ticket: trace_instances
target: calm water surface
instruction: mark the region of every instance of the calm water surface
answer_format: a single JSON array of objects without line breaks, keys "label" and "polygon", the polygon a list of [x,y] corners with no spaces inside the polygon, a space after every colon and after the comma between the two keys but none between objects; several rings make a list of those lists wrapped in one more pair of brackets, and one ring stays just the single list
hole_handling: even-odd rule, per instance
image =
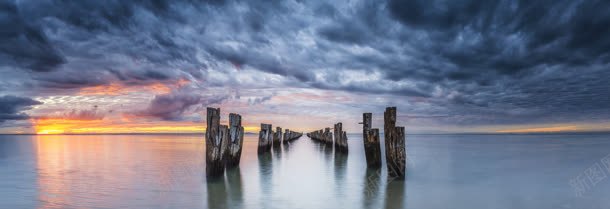
[{"label": "calm water surface", "polygon": [[207,182],[205,176],[205,149],[203,136],[189,135],[90,135],[46,136],[0,135],[0,208],[282,208],[400,208],[423,209],[505,209],[610,208],[610,159],[610,135],[407,135],[408,164],[406,181],[388,181],[384,167],[381,172],[366,169],[361,135],[348,135],[350,151],[348,155],[334,154],[333,149],[311,141],[305,136],[291,144],[261,156],[256,154],[257,137],[247,134],[240,168],[227,171],[224,181]]}]

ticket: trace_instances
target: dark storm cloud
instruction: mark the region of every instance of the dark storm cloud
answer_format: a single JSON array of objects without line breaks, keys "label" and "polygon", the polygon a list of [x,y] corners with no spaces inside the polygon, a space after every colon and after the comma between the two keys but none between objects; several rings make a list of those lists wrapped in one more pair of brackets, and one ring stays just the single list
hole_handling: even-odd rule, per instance
[{"label": "dark storm cloud", "polygon": [[13,65],[37,71],[49,71],[64,63],[65,59],[49,41],[47,37],[35,23],[30,23],[23,19],[23,15],[13,1],[0,1],[0,65]]},{"label": "dark storm cloud", "polygon": [[[154,82],[171,83],[183,79],[197,81],[201,88],[224,86],[237,89],[244,88],[287,87],[311,88],[395,97],[399,105],[421,100],[427,104],[422,107],[407,107],[414,109],[408,114],[461,124],[516,123],[522,121],[555,122],[596,118],[602,120],[608,115],[610,48],[610,3],[606,1],[493,1],[473,0],[451,1],[291,1],[113,1],[1,1],[0,6],[0,66],[25,70],[18,79],[27,80],[41,92],[65,91],[114,83],[126,85],[146,85]],[[189,96],[198,93],[193,91],[174,95],[158,95],[140,115],[177,121],[187,109],[201,104],[214,104],[227,98]],[[256,77],[252,79],[236,79],[240,75]],[[9,88],[13,83],[0,83],[0,87]],[[424,117],[427,115],[442,115],[447,117]],[[255,80],[255,85],[243,80]]]},{"label": "dark storm cloud", "polygon": [[220,96],[216,96],[204,97],[196,95],[178,93],[176,94],[162,95],[158,95],[151,101],[149,105],[145,110],[133,114],[140,117],[144,117],[157,118],[163,120],[175,121],[176,120],[183,120],[183,114],[191,108],[202,106],[206,106],[218,104],[229,98],[225,95]]},{"label": "dark storm cloud", "polygon": [[0,124],[8,120],[24,120],[30,117],[26,114],[21,112],[29,109],[33,106],[42,104],[41,102],[28,98],[8,95],[6,96],[0,96]]},{"label": "dark storm cloud", "polygon": [[[603,119],[609,115],[608,99],[610,95],[610,84],[600,80],[608,80],[610,76],[607,72],[610,55],[610,16],[607,12],[610,5],[605,1],[401,1],[387,1],[384,7],[388,20],[374,22],[382,17],[373,18],[358,7],[346,18],[356,22],[343,23],[341,16],[329,26],[324,26],[319,30],[320,36],[339,45],[352,44],[370,47],[384,54],[382,56],[354,55],[351,62],[342,64],[351,68],[377,68],[384,75],[385,80],[415,82],[417,88],[381,90],[387,94],[432,97],[433,103],[445,109],[427,112],[433,114],[452,115],[446,118],[450,123],[481,124],[491,121],[495,123],[542,122],[561,122],[573,120]],[[376,92],[367,84],[348,87],[355,91]],[[409,91],[426,92],[420,95],[409,93]],[[369,6],[369,11],[378,8]]]},{"label": "dark storm cloud", "polygon": [[477,72],[483,70],[491,70],[501,74],[516,74],[540,65],[564,65],[568,67],[609,62],[608,50],[610,46],[610,30],[607,26],[610,22],[610,16],[607,12],[610,7],[608,1],[480,1],[476,0],[464,1],[402,1],[392,0],[388,4],[391,16],[402,23],[408,28],[415,30],[426,31],[432,46],[426,46],[426,52],[440,53],[441,57],[454,65],[464,72],[451,73],[450,79],[468,79],[476,76]]}]

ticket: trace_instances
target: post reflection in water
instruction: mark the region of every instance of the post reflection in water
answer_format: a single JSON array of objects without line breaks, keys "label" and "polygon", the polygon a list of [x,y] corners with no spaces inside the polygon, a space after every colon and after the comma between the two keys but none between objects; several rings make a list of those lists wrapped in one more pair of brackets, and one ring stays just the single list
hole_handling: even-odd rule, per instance
[{"label": "post reflection in water", "polygon": [[341,197],[346,195],[345,187],[346,183],[346,179],[345,174],[346,176],[347,162],[348,156],[346,153],[342,153],[338,152],[335,148],[334,163],[335,185],[336,190],[336,194]]},{"label": "post reflection in water", "polygon": [[282,146],[275,146],[275,144],[272,148],[273,155],[276,160],[279,160],[282,156]]},{"label": "post reflection in water", "polygon": [[404,202],[403,204],[405,197],[405,181],[403,180],[393,180],[389,179],[386,184],[386,188],[384,205],[386,209],[403,208],[404,208]]},{"label": "post reflection in water", "polygon": [[259,200],[260,201],[260,208],[270,208],[271,201],[273,193],[272,183],[273,179],[273,174],[272,153],[268,152],[263,153],[259,154],[258,155],[259,175],[260,189],[261,189],[260,193],[263,198]]},{"label": "post reflection in water", "polygon": [[381,172],[380,168],[377,168],[373,169],[366,169],[365,176],[364,175],[363,195],[363,208],[377,208],[379,207],[375,207],[375,203],[377,199],[378,201],[380,190],[381,184],[381,180],[380,176]]},{"label": "post reflection in water", "polygon": [[224,178],[219,178],[211,180],[206,181],[207,189],[207,204],[208,208],[217,208],[221,209],[230,208],[241,208],[243,205],[243,195],[242,180],[241,171],[239,167],[234,168],[226,169]]}]

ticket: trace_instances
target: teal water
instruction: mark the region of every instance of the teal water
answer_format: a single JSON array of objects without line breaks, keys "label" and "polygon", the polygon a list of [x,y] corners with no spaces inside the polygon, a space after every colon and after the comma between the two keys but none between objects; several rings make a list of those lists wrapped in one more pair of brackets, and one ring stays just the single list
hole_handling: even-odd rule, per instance
[{"label": "teal water", "polygon": [[54,136],[0,135],[0,208],[282,208],[355,208],[472,209],[503,209],[610,208],[610,135],[599,134],[561,135],[407,135],[408,168],[406,181],[387,181],[385,167],[380,171],[366,169],[361,135],[349,135],[349,155],[335,154],[332,148],[313,142],[305,136],[282,148],[260,156],[256,154],[257,137],[247,134],[240,168],[227,171],[223,181],[207,182],[205,176],[205,149],[203,136],[191,135],[60,135]]}]

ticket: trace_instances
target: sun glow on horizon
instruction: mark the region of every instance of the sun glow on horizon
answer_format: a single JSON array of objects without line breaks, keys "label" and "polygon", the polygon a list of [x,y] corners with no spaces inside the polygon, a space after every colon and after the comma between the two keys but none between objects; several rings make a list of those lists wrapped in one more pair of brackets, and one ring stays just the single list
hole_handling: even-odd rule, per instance
[{"label": "sun glow on horizon", "polygon": [[499,133],[547,133],[564,132],[577,131],[581,131],[586,130],[578,126],[574,125],[570,125],[566,126],[555,126],[551,127],[531,128],[511,129],[505,130],[501,130],[495,132]]},{"label": "sun glow on horizon", "polygon": [[[44,135],[57,134],[109,134],[132,133],[204,133],[206,129],[205,127],[205,123],[171,121],[172,122],[157,122],[153,123],[137,122],[126,122],[99,120],[88,120],[58,119],[52,118],[50,119],[35,119],[31,121],[36,134]],[[252,132],[260,130],[258,126],[245,126],[244,129],[247,132]]]}]

